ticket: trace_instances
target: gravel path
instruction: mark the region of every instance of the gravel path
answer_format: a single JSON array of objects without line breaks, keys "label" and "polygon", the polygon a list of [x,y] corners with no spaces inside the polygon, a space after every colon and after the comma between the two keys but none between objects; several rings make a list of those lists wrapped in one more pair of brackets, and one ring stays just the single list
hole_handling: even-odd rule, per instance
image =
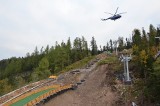
[{"label": "gravel path", "polygon": [[[95,69],[96,65],[94,64],[88,69],[79,69],[80,73],[78,73],[78,78],[74,80],[80,79],[79,80],[85,79],[85,81],[81,84],[77,86],[79,87],[75,90],[71,90],[66,92],[51,99],[51,100],[44,104],[44,106],[117,106],[121,106],[120,104],[118,105],[117,102],[119,100],[119,96],[117,92],[114,92],[112,91],[110,86],[106,84],[108,78],[106,78],[106,74],[108,71],[107,69],[108,65],[103,65]],[[74,79],[72,78],[71,78],[72,80]],[[67,79],[67,76],[66,77]]]}]

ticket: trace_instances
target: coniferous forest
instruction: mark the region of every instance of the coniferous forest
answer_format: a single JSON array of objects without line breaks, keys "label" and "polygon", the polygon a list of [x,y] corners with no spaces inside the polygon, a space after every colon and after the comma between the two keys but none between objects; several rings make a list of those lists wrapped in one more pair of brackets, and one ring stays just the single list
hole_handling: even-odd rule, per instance
[{"label": "coniferous forest", "polygon": [[[84,37],[82,35],[82,38],[76,37],[72,44],[69,37],[66,42],[60,42],[62,43],[55,42],[55,45],[50,47],[48,44],[46,48],[42,47],[39,51],[37,47],[35,47],[34,53],[27,53],[25,57],[21,57],[17,58],[18,57],[14,57],[7,59],[1,60],[0,63],[0,95],[2,95],[13,90],[22,86],[30,82],[32,82],[44,79],[48,77],[49,75],[58,73],[63,70],[67,66],[86,57],[89,57],[93,55],[96,55],[98,52],[96,41],[94,37],[92,37],[92,39],[90,43],[88,45],[88,43]],[[91,49],[88,48],[90,47]]]},{"label": "coniferous forest", "polygon": [[112,40],[106,41],[106,45],[98,47],[95,39],[93,36],[91,41],[89,42],[82,36],[81,38],[77,37],[74,40],[72,44],[69,37],[66,42],[57,43],[56,41],[54,46],[41,47],[39,50],[36,46],[33,53],[27,53],[25,57],[14,57],[6,59],[0,61],[0,95],[2,95],[13,90],[31,82],[41,80],[46,78],[52,74],[56,74],[65,69],[65,67],[70,65],[77,61],[81,60],[87,57],[93,56],[103,52],[103,51],[107,51],[114,52],[117,45],[118,45],[118,51],[120,52],[124,50],[124,49],[132,51],[132,56],[133,58],[130,64],[132,75],[134,79],[134,90],[131,92],[135,95],[141,100],[142,104],[146,101],[148,102],[159,103],[160,97],[160,58],[155,56],[160,50],[160,39],[156,39],[155,37],[160,37],[160,29],[158,26],[157,28],[150,24],[148,33],[143,27],[142,30],[138,29],[134,29],[132,33],[132,38],[126,38],[120,37],[116,40]]}]

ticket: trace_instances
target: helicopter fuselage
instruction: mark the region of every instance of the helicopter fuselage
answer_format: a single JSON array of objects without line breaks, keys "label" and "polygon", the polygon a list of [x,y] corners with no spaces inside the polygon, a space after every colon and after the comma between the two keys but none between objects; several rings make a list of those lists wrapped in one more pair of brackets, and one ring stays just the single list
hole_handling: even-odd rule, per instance
[{"label": "helicopter fuselage", "polygon": [[121,15],[117,14],[118,15],[115,15],[111,17],[107,18],[109,19],[114,20],[121,18]]}]

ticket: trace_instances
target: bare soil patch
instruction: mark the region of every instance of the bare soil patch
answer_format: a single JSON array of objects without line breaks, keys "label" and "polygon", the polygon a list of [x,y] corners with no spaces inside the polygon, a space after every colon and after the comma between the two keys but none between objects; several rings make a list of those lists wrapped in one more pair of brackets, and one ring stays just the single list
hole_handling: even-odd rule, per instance
[{"label": "bare soil patch", "polygon": [[61,83],[63,84],[70,83],[74,83],[79,82],[82,80],[84,80],[85,81],[81,83],[83,84],[78,85],[78,88],[75,90],[71,90],[66,92],[51,99],[51,100],[44,104],[44,106],[85,106],[124,106],[124,104],[120,97],[120,95],[117,90],[115,86],[111,83],[113,79],[114,75],[113,74],[109,69],[107,63],[106,65],[102,65],[96,68],[96,62],[94,62],[94,63],[91,67],[83,69],[78,69],[78,73],[73,74],[70,72],[65,73],[62,77],[61,75],[61,79],[57,80],[57,83]]}]

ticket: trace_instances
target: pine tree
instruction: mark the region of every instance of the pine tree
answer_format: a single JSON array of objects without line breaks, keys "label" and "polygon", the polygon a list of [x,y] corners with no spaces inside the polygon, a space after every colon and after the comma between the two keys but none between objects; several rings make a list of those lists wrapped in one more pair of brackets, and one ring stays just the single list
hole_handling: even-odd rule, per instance
[{"label": "pine tree", "polygon": [[88,56],[88,46],[87,42],[84,37],[83,35],[82,38],[82,50],[83,58],[87,56]]},{"label": "pine tree", "polygon": [[92,37],[91,44],[91,53],[92,55],[96,55],[98,51],[97,48],[97,46],[96,41],[94,37]]},{"label": "pine tree", "polygon": [[155,41],[156,31],[155,27],[151,24],[149,27],[149,45],[150,47],[155,46]]},{"label": "pine tree", "polygon": [[118,39],[119,47],[118,45],[118,50],[121,51],[124,49],[124,44],[123,37],[119,37]]},{"label": "pine tree", "polygon": [[141,40],[142,40],[141,44],[141,48],[147,52],[148,54],[149,44],[147,39],[147,35],[144,29],[142,29],[142,36]]},{"label": "pine tree", "polygon": [[[158,49],[159,51],[160,49],[160,38],[156,38],[155,40],[156,44],[156,46]],[[160,27],[157,27],[157,33],[156,37],[160,37]]]},{"label": "pine tree", "polygon": [[37,45],[36,47],[33,54],[31,55],[37,56],[39,53]]},{"label": "pine tree", "polygon": [[133,48],[133,54],[138,55],[139,55],[139,53],[141,50],[141,34],[139,29],[134,29],[132,36]]},{"label": "pine tree", "polygon": [[110,40],[110,48],[111,54],[113,51],[113,43],[111,39]]},{"label": "pine tree", "polygon": [[109,43],[107,41],[106,50],[109,51],[110,50]]},{"label": "pine tree", "polygon": [[34,81],[38,81],[38,80],[46,78],[51,74],[48,68],[49,68],[49,63],[46,57],[44,57],[44,59],[43,57],[39,63],[38,67],[34,69],[34,72],[32,74],[32,80]]},{"label": "pine tree", "polygon": [[67,57],[67,65],[71,64],[71,58],[72,58],[71,54],[71,50],[72,48],[70,38],[68,38],[66,47]]},{"label": "pine tree", "polygon": [[73,50],[74,60],[76,61],[82,59],[82,43],[81,38],[77,37],[76,38],[74,41],[73,46]]},{"label": "pine tree", "polygon": [[49,45],[47,45],[44,52],[45,52],[46,56],[49,52]]},{"label": "pine tree", "polygon": [[134,29],[132,38],[133,44],[134,45],[139,46],[141,43],[141,34],[139,29]]},{"label": "pine tree", "polygon": [[128,49],[132,48],[132,41],[130,39],[126,38],[126,49]]}]

